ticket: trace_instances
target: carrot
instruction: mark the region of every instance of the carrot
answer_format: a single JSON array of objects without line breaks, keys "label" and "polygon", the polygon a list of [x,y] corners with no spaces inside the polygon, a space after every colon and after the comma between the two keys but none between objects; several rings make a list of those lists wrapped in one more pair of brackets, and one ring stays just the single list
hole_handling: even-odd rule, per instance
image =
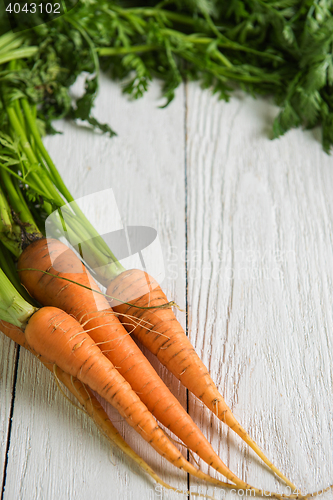
[{"label": "carrot", "polygon": [[[182,384],[207,406],[221,421],[225,423],[249,445],[271,470],[277,474],[287,485],[296,490],[295,486],[271,463],[258,446],[238,422],[214,383],[206,367],[198,356],[180,324],[177,320],[171,308],[160,308],[168,303],[168,299],[156,281],[146,273],[140,270],[134,269],[122,273],[111,281],[107,290],[107,295],[114,298],[109,300],[113,310],[120,313],[119,318],[127,329],[148,349],[157,356],[160,362],[180,380]],[[123,302],[132,303],[130,305]],[[148,307],[152,309],[144,309]]]},{"label": "carrot", "polygon": [[[174,489],[160,478],[153,470],[126,442],[114,426],[100,403],[89,388],[77,379],[57,367],[56,368],[56,376],[60,382],[66,386],[66,387],[82,406],[95,423],[102,433],[106,436],[109,441],[117,446],[154,480],[158,484],[167,489]],[[39,359],[48,370],[54,371],[54,365],[44,358],[36,353],[29,345],[22,330],[18,327],[4,321],[0,321],[0,330],[8,337],[21,346],[28,350]]]},{"label": "carrot", "polygon": [[[117,409],[130,426],[134,428],[157,452],[175,466],[200,479],[208,477],[188,462],[168,438],[149,411],[128,383],[119,373],[113,365],[104,355],[89,335],[74,318],[65,312],[55,307],[45,307],[32,314],[25,328],[25,337],[28,343],[35,351],[70,375],[77,378],[97,393],[106,401]],[[226,468],[222,473],[238,487],[254,491],[258,494],[264,493],[238,478]],[[217,485],[217,480],[210,477],[209,481]],[[225,483],[218,481],[219,486]],[[279,497],[284,495],[273,494]]]},{"label": "carrot", "polygon": [[[98,286],[74,253],[58,240],[39,240],[30,245],[21,255],[18,265],[22,282],[32,296],[45,306],[51,305],[60,308],[73,316],[82,325],[89,335],[135,391],[139,394],[142,401],[158,420],[184,442],[186,446],[219,472],[235,482],[236,478],[214,451],[210,444],[188,414],[162,381],[146,358],[133,340],[128,334],[102,294],[94,293],[88,287],[98,290]],[[33,268],[43,270],[50,274],[30,270]],[[63,281],[60,277],[66,277],[74,282]],[[52,267],[51,255],[54,263]],[[82,288],[80,284],[87,288]]]},{"label": "carrot", "polygon": [[[117,446],[152,478],[158,484],[167,489],[178,491],[161,479],[153,470],[125,441],[114,426],[100,403],[91,391],[81,382],[58,367],[36,352],[28,343],[24,333],[20,328],[5,321],[0,321],[0,330],[8,337],[21,346],[28,350],[40,360],[46,368],[51,371],[55,372],[56,376],[76,398],[101,431],[109,440]],[[217,485],[229,488],[234,488],[234,485],[215,480],[209,476],[202,473],[200,478]]]}]

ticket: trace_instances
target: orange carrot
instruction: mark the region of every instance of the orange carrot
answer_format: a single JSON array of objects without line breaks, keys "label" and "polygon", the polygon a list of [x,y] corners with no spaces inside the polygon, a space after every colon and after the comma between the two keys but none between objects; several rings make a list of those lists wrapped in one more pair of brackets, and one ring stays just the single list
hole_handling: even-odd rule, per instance
[{"label": "orange carrot", "polygon": [[[60,308],[78,320],[94,341],[137,393],[146,406],[160,422],[168,428],[193,451],[211,466],[224,475],[230,478],[230,471],[214,451],[210,444],[188,414],[162,381],[146,358],[133,340],[128,334],[102,294],[94,293],[88,287],[92,285],[97,291],[98,287],[75,254],[58,240],[39,240],[30,245],[22,254],[19,261],[20,277],[22,282],[34,298],[44,305],[50,305]],[[23,269],[37,268],[50,274]],[[60,277],[65,277],[77,283],[65,282]],[[79,284],[83,285],[87,288],[81,288]],[[54,263],[52,267],[51,255]]]},{"label": "orange carrot", "polygon": [[[203,473],[186,460],[161,429],[152,415],[128,383],[119,373],[112,364],[103,354],[89,335],[74,318],[65,312],[55,307],[45,307],[32,314],[25,328],[25,337],[28,343],[35,351],[70,375],[77,378],[96,392],[116,409],[133,428],[162,456],[175,466],[201,479]],[[259,494],[263,492],[238,479],[226,466],[222,472],[228,479],[241,488],[252,490]]]},{"label": "orange carrot", "polygon": [[[124,322],[124,326],[147,348],[181,381],[183,385],[204,403],[219,419],[225,423],[246,442],[267,465],[288,485],[295,491],[296,488],[267,458],[258,446],[238,422],[214,383],[206,367],[198,356],[180,324],[177,320],[171,308],[160,308],[168,303],[168,299],[155,280],[143,271],[134,269],[122,273],[109,284],[107,295],[114,298],[109,300],[113,310],[119,312],[120,321]],[[152,309],[144,309],[148,307]]]}]

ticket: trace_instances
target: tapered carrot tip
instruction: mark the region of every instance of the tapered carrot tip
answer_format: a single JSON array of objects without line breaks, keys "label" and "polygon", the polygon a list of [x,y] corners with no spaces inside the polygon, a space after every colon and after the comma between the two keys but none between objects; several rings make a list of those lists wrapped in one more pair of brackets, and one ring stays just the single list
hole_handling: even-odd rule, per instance
[{"label": "tapered carrot tip", "polygon": [[122,273],[111,282],[107,290],[110,304],[113,309],[120,313],[119,318],[124,324],[125,328],[133,335],[149,350],[156,355],[162,364],[170,371],[223,422],[224,422],[248,444],[270,469],[292,489],[297,490],[294,484],[273,465],[237,421],[213,381],[206,367],[199,358],[180,324],[177,320],[171,307],[165,307],[169,302],[165,294],[155,280],[144,271],[133,269]]}]

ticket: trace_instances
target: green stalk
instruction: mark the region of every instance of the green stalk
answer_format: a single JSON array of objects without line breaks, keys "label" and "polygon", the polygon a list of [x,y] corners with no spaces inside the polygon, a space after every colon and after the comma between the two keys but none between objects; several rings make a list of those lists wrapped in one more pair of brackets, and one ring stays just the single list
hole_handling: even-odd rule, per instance
[{"label": "green stalk", "polygon": [[22,297],[28,302],[32,304],[33,300],[26,290],[22,285],[19,280],[17,271],[11,254],[5,246],[0,242],[0,268],[3,270],[7,277],[15,287]]},{"label": "green stalk", "polygon": [[17,242],[18,242],[20,230],[14,223],[12,217],[11,211],[2,188],[0,186],[0,238],[4,245],[17,257],[20,255]]},{"label": "green stalk", "polygon": [[[18,118],[15,111],[13,106],[7,106],[6,109],[11,124],[13,128],[19,136],[21,140],[20,145],[23,151],[32,165],[38,165],[38,160],[35,155],[33,150],[26,136],[25,131]],[[59,206],[63,205],[64,201],[61,197],[49,178],[46,176],[41,179],[40,180],[40,176],[35,174],[35,172],[29,173],[36,183],[41,189],[45,189],[47,194],[47,198],[54,200],[55,204]]]},{"label": "green stalk", "polygon": [[0,49],[3,53],[5,52],[7,53],[19,48],[24,42],[24,39],[20,36],[21,37],[16,37],[12,38],[9,42],[9,38],[7,41],[1,40],[5,36],[1,37],[0,38]]},{"label": "green stalk", "polygon": [[24,327],[28,320],[37,309],[22,298],[12,283],[11,283],[2,269],[0,269],[0,319],[10,323],[21,328]]},{"label": "green stalk", "polygon": [[208,71],[214,74],[214,75],[224,77],[224,78],[237,80],[241,82],[248,83],[260,83],[264,82],[268,83],[273,82],[277,82],[278,75],[274,74],[269,74],[264,77],[257,77],[249,74],[245,74],[239,73],[235,70],[223,67],[211,61],[201,61],[197,58],[192,56],[189,52],[181,49],[173,49],[174,52],[179,54],[186,60],[194,64],[199,67],[204,71]]},{"label": "green stalk", "polygon": [[33,137],[37,147],[45,160],[48,166],[54,183],[57,187],[63,196],[66,198],[67,202],[73,202],[74,198],[73,197],[67,188],[56,167],[46,149],[42,141],[34,118],[27,100],[26,98],[22,98],[21,103],[30,131]]},{"label": "green stalk", "polygon": [[[58,192],[60,191],[70,204],[69,215],[73,210],[73,217],[69,218],[67,231],[84,245],[86,262],[93,268],[105,268],[101,273],[101,281],[106,283],[124,270],[105,242],[84,215],[69,192],[48,153],[41,139],[34,116],[26,99],[21,99],[22,111],[18,99],[14,104],[7,107],[8,116],[13,130],[20,138],[19,146],[22,150],[31,166],[36,166],[40,168],[40,173],[29,171],[30,165],[24,159],[25,171],[22,181],[29,184],[31,179],[37,186],[37,192],[57,206],[62,207],[66,203]],[[2,168],[3,172],[7,171],[4,175],[4,179],[11,201],[17,212],[22,213],[25,222],[29,223],[30,228],[29,232],[36,232],[36,225],[22,195],[18,195],[19,187],[8,179],[8,169]],[[44,209],[49,216],[54,210],[53,206],[44,202]],[[31,134],[34,146],[33,148],[27,136]],[[60,230],[62,229],[61,222],[57,221]],[[17,248],[14,255],[17,255]],[[44,159],[47,165],[45,166]]]},{"label": "green stalk", "polygon": [[14,43],[18,44],[14,47],[16,48],[22,44],[23,40],[23,38],[21,34],[14,33],[10,31],[5,34],[1,36],[0,37],[0,50],[4,48],[8,49],[8,46],[12,48],[12,44]]},{"label": "green stalk", "polygon": [[[17,272],[13,273],[12,270],[10,263],[12,259],[12,256],[4,246],[1,242],[0,244],[0,268],[3,270],[7,277],[15,287],[16,289],[16,285],[18,281]],[[8,256],[8,252],[9,254],[9,259]]]},{"label": "green stalk", "polygon": [[19,245],[19,233],[17,236],[17,241],[13,240],[9,238],[5,235],[1,235],[0,237],[3,244],[8,250],[10,250],[13,255],[18,259],[21,253],[21,251]]},{"label": "green stalk", "polygon": [[[0,190],[0,216],[4,217],[6,224],[0,225],[1,237],[4,244],[18,257],[22,251],[21,242],[22,238],[18,236],[22,233],[21,232],[34,235],[36,237],[43,237],[35,222],[31,212],[28,207],[16,179],[12,179],[7,169],[2,168],[0,174],[5,187],[13,209],[18,214],[22,228],[15,226],[15,233],[11,219],[10,208],[6,200],[4,193]],[[107,254],[97,251],[96,246],[96,242],[83,224],[81,220],[65,206],[66,224],[62,216],[58,219],[55,219],[56,225],[56,229],[63,231],[70,241],[78,240],[84,242],[85,256],[90,266],[95,267],[108,266],[107,276],[113,277],[123,270],[119,263],[113,262],[114,257],[110,250]],[[47,212],[49,216],[55,211],[51,208]],[[97,238],[102,239],[98,234]]]},{"label": "green stalk", "polygon": [[[47,151],[42,141],[32,112],[27,99],[21,99],[22,107],[30,132],[34,139],[36,146],[47,164],[51,179],[57,188],[65,198],[67,202],[71,204],[71,208],[78,218],[80,222],[75,224],[78,234],[86,233],[86,237],[82,238],[92,255],[100,252],[96,260],[100,266],[110,265],[110,278],[115,276],[115,272],[122,272],[124,269],[118,261],[107,245],[87,219],[76,203],[73,197],[67,188],[50,156]],[[88,241],[94,239],[94,244]]]},{"label": "green stalk", "polygon": [[101,56],[107,56],[124,55],[132,53],[139,53],[152,51],[161,49],[161,46],[152,44],[145,45],[136,45],[128,47],[120,47],[116,48],[112,47],[102,47],[96,48],[97,53]]},{"label": "green stalk", "polygon": [[[103,283],[107,283],[124,270],[123,266],[119,263],[104,241],[95,230],[93,235],[85,223],[86,219],[73,213],[69,207],[65,205],[62,209],[65,211],[66,225],[62,215],[55,219],[55,228],[63,232],[69,241],[78,241],[82,242],[81,249],[84,248],[84,257],[88,264],[92,269],[97,268],[101,268],[99,278]],[[28,207],[18,184],[17,180],[23,180],[14,172],[10,172],[8,168],[2,167],[0,173],[1,177],[13,209],[18,214],[21,226],[14,225],[14,229],[8,224],[9,220],[0,233],[0,237],[7,248],[17,257],[22,253],[22,241],[30,242],[29,234],[33,234],[34,238],[44,237],[35,222],[31,212]],[[8,217],[10,210],[5,197],[0,190],[0,214]],[[50,204],[43,206],[49,216],[55,211]],[[99,243],[104,242],[107,251],[101,251]],[[76,249],[80,252],[80,245],[76,245]],[[25,182],[29,185],[29,179]],[[14,175],[15,179],[11,178]]]},{"label": "green stalk", "polygon": [[20,106],[19,99],[15,99],[13,103],[13,106],[18,119],[26,135],[28,138],[28,132],[26,126],[26,125],[22,111]]},{"label": "green stalk", "polygon": [[181,24],[190,25],[194,25],[194,19],[188,16],[167,10],[161,9],[155,7],[150,9],[146,7],[128,8],[124,9],[113,5],[110,9],[117,13],[127,17],[131,14],[141,15],[143,17],[151,17],[164,16],[169,19]]},{"label": "green stalk", "polygon": [[0,232],[4,232],[11,231],[12,227],[12,221],[11,217],[10,208],[8,204],[5,196],[2,190],[0,188]]},{"label": "green stalk", "polygon": [[10,201],[11,206],[19,217],[20,221],[26,224],[25,230],[30,233],[34,233],[41,234],[37,226],[34,221],[31,213],[23,196],[21,191],[17,185],[16,187],[17,182],[13,179],[11,179],[9,173],[2,169],[1,176]]},{"label": "green stalk", "polygon": [[[63,195],[67,202],[71,204],[71,208],[80,221],[80,224],[75,223],[78,236],[84,241],[94,239],[94,244],[88,241],[85,245],[89,250],[89,254],[95,254],[94,265],[98,262],[98,267],[109,265],[110,267],[109,272],[110,278],[124,270],[124,268],[118,263],[117,259],[78,206],[70,192],[63,181],[61,176],[46,149],[42,141],[36,122],[35,117],[26,98],[16,99],[14,103],[6,108],[12,128],[20,138],[20,145],[27,158],[32,165],[40,165],[46,174],[41,178],[32,171],[29,175],[37,185],[43,197],[51,201],[59,207],[66,205],[59,192]],[[52,206],[44,202],[44,209],[50,215],[54,210]],[[85,31],[81,34],[84,35],[89,46],[93,45]],[[30,133],[34,142],[34,149],[28,139]],[[99,71],[98,59],[94,51],[96,58],[96,71]],[[10,67],[15,68],[17,63],[12,62]],[[29,172],[29,166],[26,164],[26,171]],[[27,215],[31,221],[31,212]],[[46,163],[48,168],[45,168],[44,159]],[[20,102],[22,106],[23,114],[21,109]],[[31,226],[35,227],[35,223]],[[69,21],[73,24],[72,20]],[[25,178],[24,181],[28,182]]]},{"label": "green stalk", "polygon": [[[1,176],[13,209],[18,215],[20,220],[24,225],[24,232],[29,233],[42,238],[43,236],[35,222],[31,212],[28,207],[20,189],[16,182],[10,179],[10,174],[6,171],[2,169]],[[84,227],[80,223],[78,219],[75,215],[68,211],[67,218],[68,225],[64,226],[64,221],[60,218],[56,228],[67,233],[69,241],[76,239],[83,241],[90,251],[89,255],[93,255],[95,253],[96,249],[90,241],[91,237]],[[107,265],[110,261],[103,255],[101,255],[98,262],[98,265]],[[14,254],[18,256],[22,251],[18,240],[16,243],[17,248]],[[10,233],[11,229],[10,227],[6,227],[7,233]],[[0,192],[0,195],[2,194],[2,198],[0,197],[0,201],[4,199],[5,200],[3,193]],[[50,215],[55,211],[51,208],[48,214]],[[6,213],[4,209],[0,208],[0,213]],[[73,215],[68,219],[68,215]]]},{"label": "green stalk", "polygon": [[[132,13],[141,15],[145,17],[153,17],[164,16],[171,21],[181,24],[191,26],[196,25],[197,21],[195,18],[182,14],[164,9],[154,8],[150,9],[146,7],[142,8],[128,8],[125,10],[118,7],[112,7],[113,10],[126,17]],[[233,50],[239,50],[245,52],[251,53],[258,56],[282,62],[283,60],[281,56],[260,51],[246,46],[229,39],[224,35],[218,31],[221,40],[218,42],[218,46]],[[210,44],[215,39],[206,37]],[[217,26],[213,31],[211,26],[208,25],[211,31],[212,31],[217,35],[215,30]],[[183,35],[187,37],[192,35]]]},{"label": "green stalk", "polygon": [[0,64],[3,64],[10,61],[18,59],[27,58],[28,58],[36,54],[38,50],[38,47],[28,47],[24,48],[10,51],[0,55]]}]

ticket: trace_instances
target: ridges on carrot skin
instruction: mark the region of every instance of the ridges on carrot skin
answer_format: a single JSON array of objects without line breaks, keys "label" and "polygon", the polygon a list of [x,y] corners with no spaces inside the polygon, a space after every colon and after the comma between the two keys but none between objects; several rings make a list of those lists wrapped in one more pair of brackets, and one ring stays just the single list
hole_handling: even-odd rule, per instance
[{"label": "ridges on carrot skin", "polygon": [[[211,445],[187,413],[158,376],[153,368],[123,326],[110,307],[105,297],[79,285],[89,286],[94,283],[74,253],[57,240],[44,240],[32,244],[23,253],[19,261],[20,276],[23,283],[34,298],[44,305],[51,305],[61,308],[77,319],[113,364],[129,383],[155,417],[182,440],[186,446],[196,453],[208,464],[227,477],[232,473],[214,451]],[[73,279],[77,283],[63,283],[62,276]],[[40,269],[49,273],[25,270],[30,268]],[[128,318],[122,320],[129,326]],[[51,263],[50,252],[55,263]],[[92,288],[98,289],[96,282]],[[164,340],[169,337],[164,336]]]}]

